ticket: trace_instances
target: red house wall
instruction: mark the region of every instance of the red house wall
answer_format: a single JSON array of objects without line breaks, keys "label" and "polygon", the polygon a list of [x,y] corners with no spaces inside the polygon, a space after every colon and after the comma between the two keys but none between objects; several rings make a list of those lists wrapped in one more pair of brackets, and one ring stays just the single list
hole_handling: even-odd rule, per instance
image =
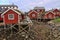
[{"label": "red house wall", "polygon": [[60,12],[58,11],[60,10],[56,9],[52,12]]},{"label": "red house wall", "polygon": [[[33,12],[29,14],[30,19],[36,19],[38,15],[38,13],[33,11]],[[32,14],[35,14],[35,17],[32,16]]]},{"label": "red house wall", "polygon": [[59,13],[58,11],[57,16],[60,16],[60,12]]},{"label": "red house wall", "polygon": [[[13,24],[18,23],[18,14],[15,12],[11,10],[10,10],[4,14],[4,20],[5,24]],[[9,20],[8,18],[8,14],[14,14],[14,20]]]},{"label": "red house wall", "polygon": [[59,16],[59,12],[60,12],[58,9],[54,9],[56,10],[53,10],[53,14],[54,12],[56,16]]},{"label": "red house wall", "polygon": [[52,13],[51,12],[47,13],[44,17],[44,18],[49,19],[54,19],[55,17],[56,16]]},{"label": "red house wall", "polygon": [[1,14],[0,15],[0,21],[3,21],[3,17],[2,19]]}]

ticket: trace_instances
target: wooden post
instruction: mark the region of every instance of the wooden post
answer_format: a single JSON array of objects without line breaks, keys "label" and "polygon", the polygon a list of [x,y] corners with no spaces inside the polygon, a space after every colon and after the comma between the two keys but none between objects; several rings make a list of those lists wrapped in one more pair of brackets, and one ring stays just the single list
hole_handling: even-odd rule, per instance
[{"label": "wooden post", "polygon": [[11,36],[13,34],[12,29],[13,25],[11,23]]},{"label": "wooden post", "polygon": [[21,24],[20,19],[21,21],[20,17],[21,15],[18,16],[18,22],[19,30],[20,32],[20,22]]}]

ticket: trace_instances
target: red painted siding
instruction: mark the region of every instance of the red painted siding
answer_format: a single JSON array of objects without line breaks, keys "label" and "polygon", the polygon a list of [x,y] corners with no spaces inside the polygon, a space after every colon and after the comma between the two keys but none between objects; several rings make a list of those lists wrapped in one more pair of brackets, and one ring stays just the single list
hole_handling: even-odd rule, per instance
[{"label": "red painted siding", "polygon": [[51,12],[47,13],[44,17],[44,18],[49,19],[54,19],[55,17],[56,16],[52,13]]},{"label": "red painted siding", "polygon": [[[18,23],[18,14],[15,12],[11,10],[10,10],[4,14],[4,20],[5,24],[13,24]],[[14,14],[14,20],[9,20],[8,18],[8,14]]]},{"label": "red painted siding", "polygon": [[[36,19],[38,14],[38,13],[33,11],[33,13],[32,11],[29,15],[30,19]],[[36,16],[33,16],[34,15]]]},{"label": "red painted siding", "polygon": [[3,17],[2,19],[1,14],[0,15],[0,21],[3,21]]},{"label": "red painted siding", "polygon": [[58,16],[60,16],[60,12],[59,11]]},{"label": "red painted siding", "polygon": [[56,9],[52,11],[55,13],[55,16],[59,16],[59,12],[60,12],[58,9]]},{"label": "red painted siding", "polygon": [[0,21],[3,21],[3,17],[2,19],[1,14],[0,15]]},{"label": "red painted siding", "polygon": [[60,10],[56,9],[52,12],[60,12],[58,11]]}]

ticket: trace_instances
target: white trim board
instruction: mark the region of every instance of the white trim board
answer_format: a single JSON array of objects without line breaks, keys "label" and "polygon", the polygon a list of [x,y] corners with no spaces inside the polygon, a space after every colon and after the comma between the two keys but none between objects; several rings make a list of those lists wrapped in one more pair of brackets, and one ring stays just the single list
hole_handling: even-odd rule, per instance
[{"label": "white trim board", "polygon": [[[51,12],[47,12],[47,13],[44,14],[46,15]],[[51,13],[55,15],[52,11]]]},{"label": "white trim board", "polygon": [[35,12],[39,14],[39,13],[34,10],[33,10],[27,14],[30,15],[30,13]]},{"label": "white trim board", "polygon": [[12,10],[18,14],[21,15],[20,13],[13,9],[10,8],[3,13],[0,15],[2,16],[7,12],[10,10]]}]

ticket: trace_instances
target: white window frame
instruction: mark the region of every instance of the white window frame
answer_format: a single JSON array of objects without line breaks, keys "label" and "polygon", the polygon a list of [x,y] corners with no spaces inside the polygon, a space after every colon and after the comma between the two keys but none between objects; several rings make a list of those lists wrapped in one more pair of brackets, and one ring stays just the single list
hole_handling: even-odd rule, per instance
[{"label": "white window frame", "polygon": [[35,17],[37,15],[33,14],[32,13],[32,17]]},{"label": "white window frame", "polygon": [[[9,20],[14,20],[14,14],[8,14],[8,17]],[[13,15],[13,18],[10,18],[9,16],[12,15]]]}]

